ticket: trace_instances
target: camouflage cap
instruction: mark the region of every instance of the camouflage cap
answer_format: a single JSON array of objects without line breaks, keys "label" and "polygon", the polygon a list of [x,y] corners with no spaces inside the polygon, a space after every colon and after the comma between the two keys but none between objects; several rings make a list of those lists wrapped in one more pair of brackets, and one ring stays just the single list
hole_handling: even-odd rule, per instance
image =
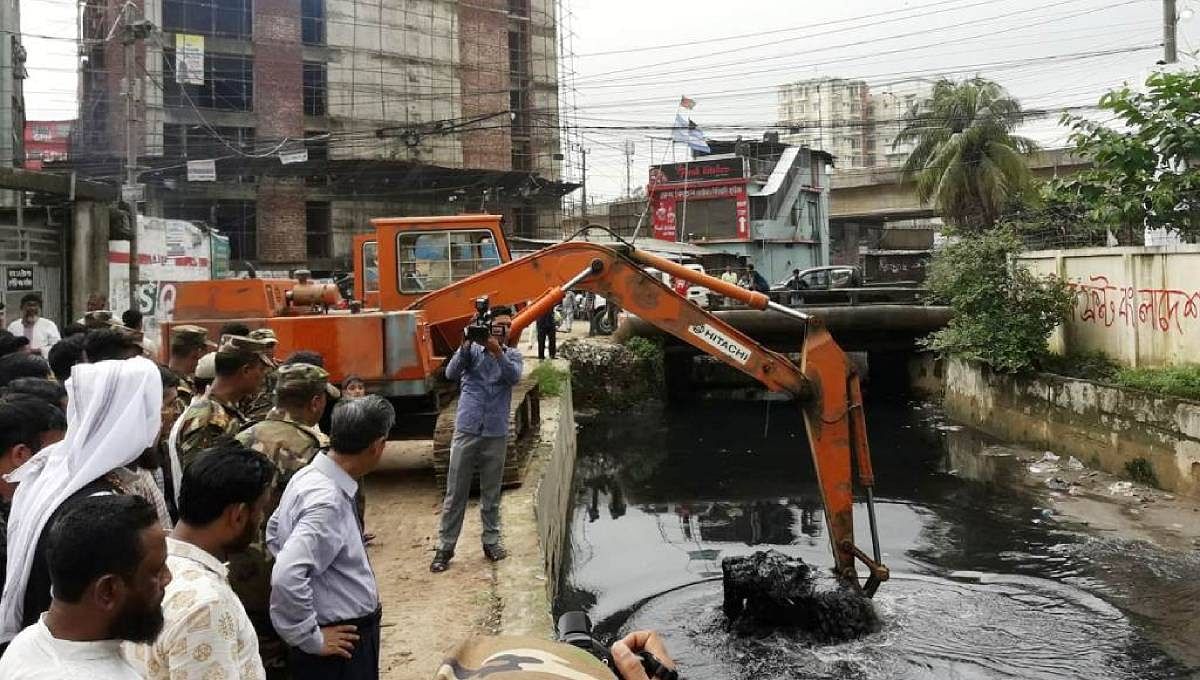
[{"label": "camouflage cap", "polygon": [[244,336],[223,335],[218,350],[218,354],[232,354],[253,355],[260,359],[267,366],[274,367],[275,365],[269,354],[272,348],[272,344],[266,341]]},{"label": "camouflage cap", "polygon": [[194,325],[179,325],[171,328],[170,333],[171,344],[175,345],[201,347],[206,347],[210,349],[217,349],[217,344],[209,339],[207,329]]},{"label": "camouflage cap", "polygon": [[303,363],[281,365],[276,373],[276,394],[290,387],[300,385],[317,387],[322,385],[330,398],[340,398],[340,390],[329,381],[329,373],[321,367]]},{"label": "camouflage cap", "polygon": [[95,329],[109,327],[115,325],[119,325],[119,321],[114,321],[114,316],[112,310],[94,310],[86,313],[83,318],[84,325],[89,329]]},{"label": "camouflage cap", "polygon": [[615,676],[604,663],[583,650],[568,644],[530,637],[512,636],[470,638],[459,645],[444,662],[434,676],[435,680],[461,680],[486,678],[490,680],[582,680],[590,678],[597,680],[612,680]]},{"label": "camouflage cap", "polygon": [[201,357],[196,366],[194,377],[200,380],[214,380],[216,376],[215,365],[216,352],[210,352]]},{"label": "camouflage cap", "polygon": [[271,328],[259,328],[251,331],[248,337],[252,339],[266,342],[273,346],[278,342],[276,334]]}]

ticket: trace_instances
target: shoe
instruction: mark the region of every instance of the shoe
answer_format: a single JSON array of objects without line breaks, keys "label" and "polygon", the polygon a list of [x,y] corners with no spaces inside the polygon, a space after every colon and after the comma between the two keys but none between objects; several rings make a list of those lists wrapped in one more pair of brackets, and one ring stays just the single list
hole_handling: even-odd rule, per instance
[{"label": "shoe", "polygon": [[437,550],[430,566],[430,571],[434,573],[440,573],[446,571],[450,561],[453,557],[454,553],[450,550]]},{"label": "shoe", "polygon": [[483,546],[483,553],[487,559],[493,562],[497,562],[506,558],[508,554],[504,547],[497,543],[498,544],[486,545]]}]

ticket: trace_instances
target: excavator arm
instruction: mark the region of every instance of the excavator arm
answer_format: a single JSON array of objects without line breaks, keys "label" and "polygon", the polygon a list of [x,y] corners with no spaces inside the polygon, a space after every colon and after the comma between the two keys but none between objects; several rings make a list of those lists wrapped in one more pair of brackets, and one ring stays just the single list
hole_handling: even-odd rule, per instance
[{"label": "excavator arm", "polygon": [[[700,273],[637,249],[574,241],[555,245],[448,286],[416,301],[411,308],[423,310],[432,327],[459,328],[471,317],[474,300],[486,295],[494,306],[530,303],[514,318],[510,340],[518,338],[521,331],[561,301],[567,290],[591,291],[617,303],[622,308],[700,350],[753,377],[770,390],[794,395],[803,415],[822,497],[837,576],[870,596],[889,575],[881,561],[873,503],[873,478],[859,380],[853,365],[820,322],[792,309],[771,302],[766,296]],[[799,367],[785,356],[768,349],[723,320],[679,296],[642,267],[651,267],[761,310],[770,308],[808,320]],[[853,480],[866,490],[873,549],[870,557],[854,543]],[[859,584],[855,560],[865,563],[869,573],[865,584]]]}]

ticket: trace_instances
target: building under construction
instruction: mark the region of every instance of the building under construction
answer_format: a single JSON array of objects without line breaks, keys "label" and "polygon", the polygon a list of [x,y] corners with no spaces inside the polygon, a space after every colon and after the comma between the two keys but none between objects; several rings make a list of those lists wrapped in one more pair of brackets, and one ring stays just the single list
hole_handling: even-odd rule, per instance
[{"label": "building under construction", "polygon": [[[229,236],[233,262],[251,261],[270,271],[302,264],[318,270],[346,267],[352,234],[366,228],[371,217],[491,211],[505,215],[507,230],[518,236],[558,238],[561,196],[574,187],[560,182],[556,16],[554,0],[406,0],[386,3],[368,0],[148,0],[135,15],[123,12],[124,0],[86,4],[80,119],[70,164],[84,176],[117,180],[124,177],[126,129],[132,130],[143,214],[205,222]],[[125,25],[142,18],[154,27],[144,37],[122,40]],[[132,115],[128,117],[124,83],[132,59]]]}]

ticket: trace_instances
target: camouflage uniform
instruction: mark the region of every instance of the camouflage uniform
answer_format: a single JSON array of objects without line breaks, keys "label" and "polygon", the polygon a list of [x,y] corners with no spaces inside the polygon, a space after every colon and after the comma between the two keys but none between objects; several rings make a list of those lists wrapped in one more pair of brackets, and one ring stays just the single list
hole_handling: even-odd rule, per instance
[{"label": "camouflage uniform", "polygon": [[[265,419],[270,411],[274,408],[274,395],[276,383],[276,371],[271,371],[267,376],[261,389],[254,394],[242,400],[239,404],[239,408],[250,422],[259,422]],[[272,352],[278,343],[274,331],[268,328],[260,328],[251,331],[249,337],[269,344]]]},{"label": "camouflage uniform", "polygon": [[[170,349],[171,353],[180,352],[188,352],[194,349],[216,349],[216,344],[209,340],[205,328],[193,325],[179,325],[171,328],[170,335]],[[196,393],[194,375],[182,375],[178,375],[180,382],[178,392],[183,408],[187,407]],[[184,412],[181,408],[180,413]]]},{"label": "camouflage uniform", "polygon": [[600,680],[613,680],[615,675],[604,663],[584,650],[569,644],[531,637],[504,636],[500,637],[474,637],[460,644],[445,660],[434,676],[434,680],[470,680],[486,678],[490,680],[579,680],[585,678]]},{"label": "camouflage uniform", "polygon": [[[181,470],[186,468],[202,450],[212,446],[220,437],[237,435],[249,422],[235,404],[225,402],[209,393],[190,404],[181,417],[176,445],[176,450]],[[234,336],[224,336],[218,354],[240,354],[252,355],[268,365],[272,365],[267,353],[269,348],[265,343],[244,337]]]},{"label": "camouflage uniform", "polygon": [[[244,551],[230,556],[228,577],[230,585],[241,600],[259,636],[259,651],[269,676],[286,673],[287,647],[274,631],[269,615],[270,576],[273,561],[265,547],[265,521],[275,510],[283,490],[293,475],[310,462],[317,452],[330,446],[328,437],[315,426],[299,422],[283,409],[273,407],[261,422],[255,423],[238,434],[237,441],[265,456],[276,468],[277,474],[270,498],[264,512],[264,526],[260,527],[254,542]],[[277,389],[303,384],[319,388],[323,386],[330,396],[336,396],[339,390],[329,384],[327,371],[308,364],[293,364],[278,368]]]}]

